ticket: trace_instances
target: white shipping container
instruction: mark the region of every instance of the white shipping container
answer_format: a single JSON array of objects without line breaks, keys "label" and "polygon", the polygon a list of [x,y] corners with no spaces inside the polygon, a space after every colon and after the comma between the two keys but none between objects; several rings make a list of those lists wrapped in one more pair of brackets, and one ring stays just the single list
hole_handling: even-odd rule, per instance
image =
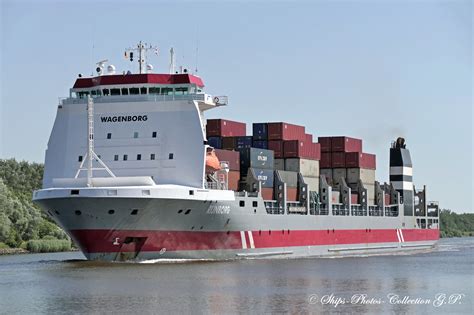
[{"label": "white shipping container", "polygon": [[353,184],[354,184],[358,183],[359,178],[365,184],[374,185],[375,179],[375,170],[371,169],[357,168],[348,168],[347,171],[347,182]]},{"label": "white shipping container", "polygon": [[319,161],[317,160],[304,159],[296,158],[289,158],[285,160],[285,170],[290,171],[298,172],[301,173],[305,178],[305,176],[312,177],[319,177],[320,172],[319,165]]},{"label": "white shipping container", "polygon": [[285,170],[285,160],[283,159],[275,159],[274,162],[274,169],[277,170]]},{"label": "white shipping container", "polygon": [[319,192],[319,177],[304,177],[304,180],[305,182],[308,186],[308,191],[314,191]]}]

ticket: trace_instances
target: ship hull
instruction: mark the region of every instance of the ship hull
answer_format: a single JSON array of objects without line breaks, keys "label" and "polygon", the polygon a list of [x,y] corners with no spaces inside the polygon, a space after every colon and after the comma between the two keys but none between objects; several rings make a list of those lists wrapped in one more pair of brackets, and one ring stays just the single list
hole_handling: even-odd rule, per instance
[{"label": "ship hull", "polygon": [[371,255],[432,249],[439,237],[439,230],[415,228],[413,217],[334,216],[330,215],[288,214],[267,214],[262,197],[252,198],[245,196],[234,200],[201,200],[158,198],[73,197],[59,198],[39,198],[35,201],[60,225],[64,228],[88,259],[110,261],[135,261],[155,259],[205,259],[214,260],[276,258],[327,257],[362,255]]}]

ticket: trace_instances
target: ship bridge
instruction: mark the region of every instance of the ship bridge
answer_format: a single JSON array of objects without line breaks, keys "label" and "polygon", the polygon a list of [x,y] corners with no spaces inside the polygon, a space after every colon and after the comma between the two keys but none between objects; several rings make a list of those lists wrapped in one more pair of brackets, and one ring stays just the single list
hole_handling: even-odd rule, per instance
[{"label": "ship bridge", "polygon": [[159,74],[147,73],[137,74],[127,73],[118,75],[117,74],[99,75],[94,77],[86,78],[79,77],[70,91],[69,97],[60,99],[60,105],[68,104],[85,103],[89,95],[94,99],[95,103],[106,102],[106,103],[140,101],[160,101],[183,100],[196,100],[201,110],[204,110],[219,106],[227,105],[227,97],[221,96],[214,97],[203,92],[204,84],[200,77],[187,73],[165,74]]}]

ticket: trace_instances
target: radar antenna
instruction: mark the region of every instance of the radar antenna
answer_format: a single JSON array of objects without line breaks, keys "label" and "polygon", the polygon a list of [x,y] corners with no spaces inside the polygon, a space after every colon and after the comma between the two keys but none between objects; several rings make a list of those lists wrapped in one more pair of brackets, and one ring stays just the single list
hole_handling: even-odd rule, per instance
[{"label": "radar antenna", "polygon": [[[88,151],[83,159],[77,172],[74,178],[78,178],[81,171],[87,171],[87,186],[91,187],[92,185],[93,170],[104,170],[112,177],[116,177],[112,172],[105,164],[96,154],[94,151],[94,106],[93,99],[88,95],[87,111],[88,115]],[[96,160],[103,168],[93,168],[93,161]],[[87,167],[84,167],[84,164],[87,160]]]}]

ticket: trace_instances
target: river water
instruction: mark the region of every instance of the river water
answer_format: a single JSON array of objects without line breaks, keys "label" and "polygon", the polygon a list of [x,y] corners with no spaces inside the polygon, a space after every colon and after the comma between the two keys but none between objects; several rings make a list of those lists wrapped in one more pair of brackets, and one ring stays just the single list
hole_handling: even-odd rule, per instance
[{"label": "river water", "polygon": [[40,314],[107,313],[166,314],[293,313],[348,313],[473,314],[474,290],[474,238],[442,239],[435,251],[408,255],[344,258],[297,259],[291,260],[253,260],[226,262],[159,262],[135,264],[121,263],[101,263],[85,261],[83,255],[79,252],[0,256],[0,314]]}]

